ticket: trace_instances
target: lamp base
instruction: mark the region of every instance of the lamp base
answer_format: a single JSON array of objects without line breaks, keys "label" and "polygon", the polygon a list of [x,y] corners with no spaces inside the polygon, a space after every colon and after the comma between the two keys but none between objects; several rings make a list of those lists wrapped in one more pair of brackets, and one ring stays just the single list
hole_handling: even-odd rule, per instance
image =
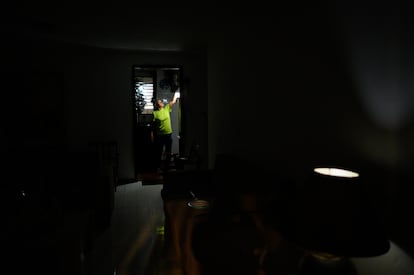
[{"label": "lamp base", "polygon": [[316,275],[314,274],[323,275],[357,275],[357,272],[352,262],[346,257],[340,257],[324,253],[312,252],[307,254],[302,258],[297,275]]}]

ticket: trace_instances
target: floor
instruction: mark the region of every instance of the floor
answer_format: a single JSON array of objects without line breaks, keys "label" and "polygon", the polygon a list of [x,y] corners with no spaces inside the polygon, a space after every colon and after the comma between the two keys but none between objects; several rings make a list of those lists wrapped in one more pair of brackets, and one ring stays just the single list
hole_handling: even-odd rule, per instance
[{"label": "floor", "polygon": [[[240,240],[246,241],[252,236],[249,227],[245,227],[239,218],[237,229],[227,228],[209,228],[208,238],[199,240],[203,247],[209,248],[208,253],[215,256],[208,261],[211,270],[203,270],[201,274],[199,265],[192,255],[188,253],[193,227],[183,225],[189,214],[194,218],[198,214],[193,214],[187,204],[188,200],[171,200],[165,205],[161,196],[162,184],[142,184],[142,180],[118,186],[115,193],[115,205],[111,225],[96,239],[92,259],[91,275],[185,275],[236,274],[229,272],[228,268],[236,266],[245,266],[248,262],[235,258],[228,257],[236,254],[241,257],[244,247],[237,251]],[[298,274],[291,268],[297,264],[298,254],[294,251],[276,233],[264,231],[267,250],[254,250],[259,261],[265,259],[266,271],[262,270],[246,273],[241,270],[238,274],[252,274],[259,275],[282,274],[289,275]],[[371,274],[396,274],[405,275],[414,274],[414,261],[392,242],[390,252],[382,256],[369,258],[355,258],[351,259],[356,269],[354,274],[364,275]],[[177,243],[166,245],[169,237],[173,236]],[[174,217],[173,221],[166,222],[166,214]],[[171,224],[170,229],[166,230],[165,224]]]},{"label": "floor", "polygon": [[[118,186],[115,193],[115,203],[111,226],[97,237],[94,247],[91,269],[92,275],[182,275],[187,274],[191,275],[206,274],[230,274],[224,265],[231,269],[235,266],[244,266],[237,262],[239,258],[232,258],[226,249],[245,249],[237,244],[241,238],[250,239],[251,228],[233,229],[212,228],[212,234],[207,243],[203,237],[199,242],[206,248],[202,253],[214,254],[218,257],[208,258],[208,264],[211,268],[202,272],[200,264],[195,258],[191,250],[192,235],[195,223],[189,223],[188,220],[196,220],[203,216],[203,209],[195,210],[188,207],[188,199],[177,198],[168,200],[164,202],[161,196],[163,185],[156,181],[152,185],[140,181]],[[259,262],[260,256],[264,256],[264,251],[255,251],[258,257],[254,256]],[[278,236],[270,236],[278,244]],[[279,257],[288,261],[289,253],[284,257]],[[264,274],[258,270],[256,274]],[[166,216],[170,217],[167,223]],[[228,241],[228,245],[222,245]],[[241,257],[238,253],[232,253]],[[252,255],[248,255],[250,260]],[[285,272],[280,274],[289,274]]]},{"label": "floor", "polygon": [[93,274],[100,275],[104,275],[108,274],[115,275],[151,275],[165,274],[160,268],[162,267],[161,258],[163,243],[163,234],[164,216],[163,205],[160,193],[162,188],[162,184],[148,185],[142,185],[141,181],[130,183],[118,186],[115,193],[115,203],[111,226],[102,233],[96,240],[95,245],[92,269]]}]

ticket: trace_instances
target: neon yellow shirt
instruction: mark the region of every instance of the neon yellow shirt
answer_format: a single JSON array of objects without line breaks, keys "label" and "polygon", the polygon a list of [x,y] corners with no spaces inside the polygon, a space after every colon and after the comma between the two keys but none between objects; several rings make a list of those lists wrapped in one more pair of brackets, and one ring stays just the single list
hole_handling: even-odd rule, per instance
[{"label": "neon yellow shirt", "polygon": [[171,134],[172,132],[172,128],[171,123],[170,114],[172,110],[169,104],[166,104],[163,108],[159,110],[155,110],[153,113],[153,121],[154,121],[158,124],[157,133],[158,135]]}]

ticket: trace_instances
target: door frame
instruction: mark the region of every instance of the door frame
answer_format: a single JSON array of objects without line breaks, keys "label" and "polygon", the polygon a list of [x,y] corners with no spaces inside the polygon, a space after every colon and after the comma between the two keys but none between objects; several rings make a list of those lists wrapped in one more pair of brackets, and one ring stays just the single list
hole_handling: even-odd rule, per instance
[{"label": "door frame", "polygon": [[[133,108],[133,149],[134,173],[136,178],[139,172],[143,172],[147,169],[146,165],[139,167],[143,160],[141,158],[146,158],[145,153],[143,157],[144,150],[140,147],[139,138],[143,133],[139,130],[138,119],[139,114],[136,108],[135,83],[135,78],[137,75],[137,70],[141,70],[143,72],[153,72],[153,84],[154,82],[153,94],[155,99],[158,93],[158,88],[160,79],[157,78],[157,71],[161,71],[178,70],[178,87],[180,90],[180,98],[174,107],[178,109],[178,129],[173,129],[174,132],[178,131],[176,142],[178,141],[178,154],[183,154],[185,137],[184,139],[183,118],[182,106],[183,98],[183,91],[184,87],[183,82],[183,66],[174,64],[173,65],[159,64],[144,64],[140,65],[132,65],[131,88],[131,96]],[[149,158],[148,161],[152,161]]]}]

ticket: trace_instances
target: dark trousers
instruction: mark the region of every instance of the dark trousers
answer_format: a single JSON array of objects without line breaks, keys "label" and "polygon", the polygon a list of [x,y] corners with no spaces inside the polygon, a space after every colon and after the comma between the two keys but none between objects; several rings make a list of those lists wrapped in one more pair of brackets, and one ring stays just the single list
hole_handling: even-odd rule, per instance
[{"label": "dark trousers", "polygon": [[159,135],[155,136],[155,146],[156,154],[157,158],[155,163],[157,168],[161,168],[162,160],[162,155],[165,148],[165,158],[163,167],[164,169],[168,169],[170,163],[172,147],[172,134],[167,134],[165,135]]}]

